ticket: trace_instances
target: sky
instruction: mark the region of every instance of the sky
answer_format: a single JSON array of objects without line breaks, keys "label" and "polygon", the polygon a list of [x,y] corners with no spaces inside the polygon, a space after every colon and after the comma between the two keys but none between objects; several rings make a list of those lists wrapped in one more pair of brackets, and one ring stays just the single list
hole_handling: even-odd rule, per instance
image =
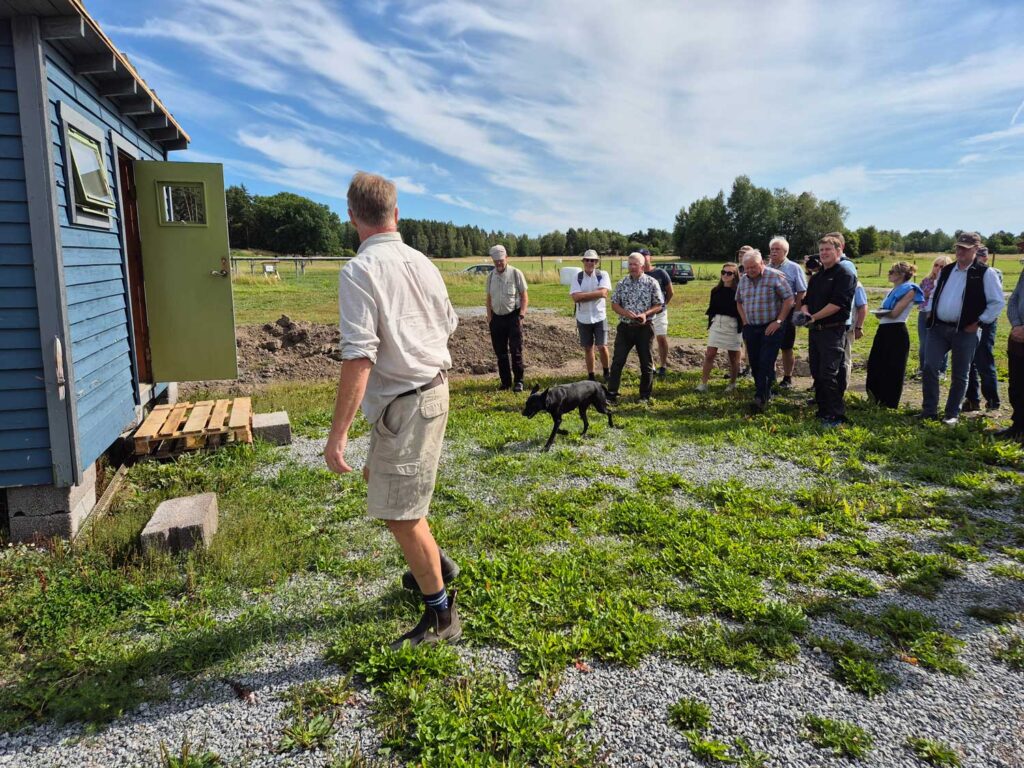
[{"label": "sky", "polygon": [[1020,0],[919,2],[775,0],[723,2],[562,0],[287,0],[87,0],[89,9],[191,136],[191,146],[171,159],[224,163],[227,183],[243,183],[257,195],[289,190],[324,202],[345,216],[345,190],[355,169],[379,172],[398,182],[401,215],[533,234],[576,226],[629,232],[650,227],[671,229],[679,209],[747,174],[756,185],[839,199],[849,210],[848,227],[1024,231],[1024,4]]}]

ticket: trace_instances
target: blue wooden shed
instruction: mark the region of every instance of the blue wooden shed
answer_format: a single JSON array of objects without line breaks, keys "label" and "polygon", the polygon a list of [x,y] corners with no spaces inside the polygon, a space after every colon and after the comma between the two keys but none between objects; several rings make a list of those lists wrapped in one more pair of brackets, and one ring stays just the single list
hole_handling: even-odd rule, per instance
[{"label": "blue wooden shed", "polygon": [[95,463],[121,436],[138,424],[149,404],[173,387],[175,381],[235,377],[236,371],[222,168],[214,164],[168,162],[168,152],[187,149],[190,139],[160,99],[77,0],[0,0],[0,507],[14,540],[40,535],[73,535],[95,502]]}]

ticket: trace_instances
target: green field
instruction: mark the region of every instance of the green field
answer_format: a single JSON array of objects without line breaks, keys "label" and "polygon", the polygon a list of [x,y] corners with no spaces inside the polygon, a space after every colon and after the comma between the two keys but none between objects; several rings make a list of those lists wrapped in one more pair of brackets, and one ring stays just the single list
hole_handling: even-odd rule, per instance
[{"label": "green field", "polygon": [[[281,264],[279,281],[249,276],[244,268],[234,281],[236,321],[241,324],[272,322],[283,313],[310,322],[336,323],[338,319],[337,296],[338,263],[308,267],[304,276],[296,276],[289,265]],[[669,336],[701,342],[706,338],[706,309],[710,289],[718,277],[719,263],[692,262],[697,280],[684,286],[675,285],[676,295],[670,307]],[[544,257],[542,272],[540,259],[514,259],[514,265],[524,271],[529,281],[530,307],[554,310],[568,318],[572,313],[567,288],[558,283],[558,268],[579,264],[575,259]],[[459,274],[469,265],[489,262],[486,257],[434,261],[445,275],[452,302],[457,307],[483,306],[485,300],[484,277]],[[900,259],[885,255],[873,255],[857,261],[860,276],[869,293],[870,307],[879,307],[885,292],[887,266]],[[1014,257],[1000,256],[995,264],[1004,272],[1004,289],[1011,291],[1021,272],[1022,266]],[[878,322],[869,314],[865,324],[865,337],[855,344],[855,357],[866,359]],[[1006,365],[1005,350],[1006,324],[1004,316],[996,347],[997,364],[1004,377]],[[912,259],[918,265],[919,280],[926,275],[936,254],[922,254]],[[917,358],[916,315],[911,315],[911,361]],[[616,281],[622,274],[620,259],[602,264]],[[806,350],[806,334],[798,335],[797,350]]]}]

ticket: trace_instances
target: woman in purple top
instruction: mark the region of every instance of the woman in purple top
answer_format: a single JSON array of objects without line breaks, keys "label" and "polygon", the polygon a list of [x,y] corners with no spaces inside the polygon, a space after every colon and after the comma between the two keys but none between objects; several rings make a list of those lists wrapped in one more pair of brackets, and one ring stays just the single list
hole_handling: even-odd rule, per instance
[{"label": "woman in purple top", "polygon": [[[944,255],[934,259],[930,273],[921,281],[920,286],[924,296],[924,302],[918,305],[919,367],[916,375],[919,376],[924,366],[925,352],[927,341],[928,329],[927,325],[928,319],[928,305],[935,287],[937,279],[942,268],[952,262],[952,256]],[[945,360],[940,371],[940,375],[945,373]]]}]

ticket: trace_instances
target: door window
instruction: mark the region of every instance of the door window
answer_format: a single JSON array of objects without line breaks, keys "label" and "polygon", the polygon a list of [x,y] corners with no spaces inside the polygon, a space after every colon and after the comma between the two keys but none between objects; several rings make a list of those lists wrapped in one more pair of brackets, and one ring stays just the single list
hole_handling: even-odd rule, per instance
[{"label": "door window", "polygon": [[205,188],[202,183],[158,182],[161,224],[177,226],[206,226],[207,220],[205,197]]}]

